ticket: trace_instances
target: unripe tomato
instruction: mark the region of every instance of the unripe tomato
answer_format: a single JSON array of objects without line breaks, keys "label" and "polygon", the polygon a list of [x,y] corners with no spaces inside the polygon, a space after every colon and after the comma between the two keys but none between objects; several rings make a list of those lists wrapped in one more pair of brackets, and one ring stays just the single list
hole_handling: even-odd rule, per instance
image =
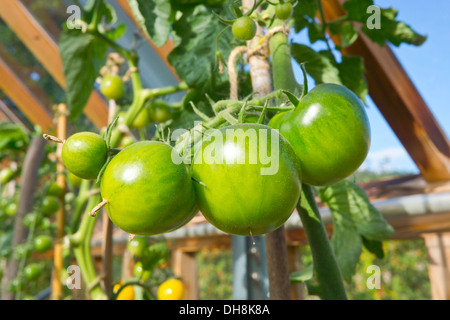
[{"label": "unripe tomato", "polygon": [[39,235],[41,236],[37,236],[34,240],[34,250],[39,253],[47,252],[48,251],[52,249],[53,245],[53,241],[51,237],[47,235]]},{"label": "unripe tomato", "polygon": [[119,76],[115,75],[105,75],[102,79],[100,86],[100,92],[108,99],[117,100],[123,97],[125,93],[125,90],[124,85],[122,80]]},{"label": "unripe tomato", "polygon": [[275,10],[276,17],[279,19],[284,20],[288,19],[291,15],[292,11],[292,7],[291,3],[287,2],[283,3],[280,3],[276,5]]},{"label": "unripe tomato", "polygon": [[[135,293],[134,289],[132,285],[128,285],[121,290],[116,298],[116,300],[134,300],[135,298]],[[117,293],[119,290],[123,285],[123,283],[118,283],[114,285],[113,289],[113,293]]]},{"label": "unripe tomato", "polygon": [[150,270],[146,270],[144,267],[143,263],[140,261],[139,261],[135,263],[133,271],[134,276],[145,282],[145,281],[149,280],[152,274],[152,271]]},{"label": "unripe tomato", "polygon": [[104,171],[100,186],[102,197],[107,201],[106,210],[113,223],[121,229],[132,234],[145,236],[159,234],[177,229],[189,221],[196,213],[196,199],[188,166],[182,163],[178,164],[174,163],[172,156],[176,154],[175,150],[167,144],[154,141],[140,141],[124,149],[113,158]]},{"label": "unripe tomato", "polygon": [[75,175],[71,172],[68,173],[68,178],[70,182],[74,188],[79,188],[81,184],[82,180],[83,179]]},{"label": "unripe tomato", "polygon": [[121,142],[120,147],[123,148],[127,147],[131,145],[135,142],[133,138],[130,136],[127,136],[123,137]]},{"label": "unripe tomato", "polygon": [[57,197],[53,196],[45,196],[42,202],[42,204],[41,211],[44,216],[53,216],[59,209],[61,205],[60,201]]},{"label": "unripe tomato", "polygon": [[16,202],[11,202],[5,206],[4,210],[7,216],[14,216],[17,212],[17,206]]},{"label": "unripe tomato", "polygon": [[165,281],[158,287],[157,294],[158,301],[159,300],[183,300],[184,296],[185,290],[184,284],[180,280],[176,279],[169,279]]},{"label": "unripe tomato", "polygon": [[335,84],[320,84],[310,91],[299,103],[297,108],[269,121],[269,126],[279,129],[280,133],[289,141],[300,159],[302,170],[302,182],[312,185],[321,186],[333,184],[347,177],[357,170],[366,157],[370,146],[370,125],[362,102],[355,94],[345,87]]},{"label": "unripe tomato", "polygon": [[134,238],[127,243],[127,248],[128,250],[133,256],[140,257],[143,255],[144,251],[147,248],[148,244],[147,239],[148,238],[144,237],[135,236]]},{"label": "unripe tomato", "polygon": [[152,101],[149,107],[148,106],[149,117],[152,122],[163,123],[171,119],[172,119],[172,109],[168,103],[163,100],[159,99]]},{"label": "unripe tomato", "polygon": [[27,214],[26,214],[23,219],[23,223],[27,228],[31,228],[33,225],[35,228],[39,228],[41,224],[42,220],[42,217],[38,214],[35,212],[31,212]]},{"label": "unripe tomato", "polygon": [[[145,107],[144,106],[134,120],[131,126],[133,128],[140,128],[144,127],[150,123],[150,117],[148,108]],[[126,113],[127,112],[123,111],[119,113],[118,123],[120,124],[124,124],[125,122],[125,117]]]},{"label": "unripe tomato", "polygon": [[52,182],[49,186],[47,190],[46,194],[50,196],[54,196],[59,197],[63,195],[64,191],[65,190],[56,183],[57,182]]},{"label": "unripe tomato", "polygon": [[250,17],[246,16],[244,16],[237,18],[233,23],[232,28],[232,32],[235,37],[239,40],[251,40],[255,36],[257,28],[256,23]]},{"label": "unripe tomato", "polygon": [[5,168],[0,171],[0,184],[5,184],[11,181],[14,177],[16,172],[10,168]]},{"label": "unripe tomato", "polygon": [[67,169],[75,175],[83,179],[95,180],[106,161],[108,152],[106,144],[102,137],[98,134],[91,132],[79,132],[68,138],[65,142],[62,149],[62,160]]},{"label": "unripe tomato", "polygon": [[24,271],[25,277],[28,281],[32,281],[37,280],[42,273],[42,267],[39,265],[35,263],[33,263],[28,265],[24,268]]},{"label": "unripe tomato", "polygon": [[293,211],[299,199],[301,187],[300,176],[300,165],[294,151],[288,142],[276,131],[265,125],[248,123],[234,125],[222,128],[209,136],[195,154],[192,166],[192,177],[203,184],[195,184],[200,211],[209,222],[217,228],[228,233],[238,235],[255,235],[267,233],[280,227],[289,217]]}]

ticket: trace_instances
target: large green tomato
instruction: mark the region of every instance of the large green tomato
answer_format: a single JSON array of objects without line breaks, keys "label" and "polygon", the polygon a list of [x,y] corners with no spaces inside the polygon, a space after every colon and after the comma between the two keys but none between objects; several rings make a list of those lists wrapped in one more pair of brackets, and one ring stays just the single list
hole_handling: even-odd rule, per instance
[{"label": "large green tomato", "polygon": [[126,232],[137,235],[153,235],[168,232],[176,229],[187,223],[196,214],[196,198],[188,166],[182,163],[178,164],[174,163],[171,155],[176,153],[173,148],[167,144],[155,141],[142,141],[125,148],[113,158],[106,168],[101,180],[101,195],[107,201],[106,209],[110,218],[115,225]]},{"label": "large green tomato", "polygon": [[92,132],[79,132],[69,137],[65,142],[62,149],[62,160],[67,169],[75,175],[83,179],[95,180],[106,161],[108,152],[106,143],[100,135]]},{"label": "large green tomato", "polygon": [[270,121],[269,126],[279,129],[280,133],[289,141],[301,161],[302,175],[302,182],[312,185],[321,186],[333,184],[347,177],[357,170],[366,157],[370,146],[370,125],[362,102],[355,94],[345,87],[334,84],[320,84],[310,91],[299,103],[295,110],[280,115]]},{"label": "large green tomato", "polygon": [[217,130],[202,142],[202,148],[198,148],[194,156],[192,167],[192,176],[202,184],[195,184],[200,211],[209,222],[217,228],[228,233],[238,235],[255,235],[267,233],[280,227],[289,217],[293,211],[299,199],[301,187],[299,161],[289,143],[276,131],[265,125],[248,123],[229,126]]}]

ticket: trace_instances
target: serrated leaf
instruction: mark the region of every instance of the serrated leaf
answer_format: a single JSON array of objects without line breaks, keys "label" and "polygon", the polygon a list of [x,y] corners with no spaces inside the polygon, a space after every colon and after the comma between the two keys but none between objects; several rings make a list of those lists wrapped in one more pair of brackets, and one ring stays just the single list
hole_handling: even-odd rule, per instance
[{"label": "serrated leaf", "polygon": [[[214,50],[217,37],[225,26],[213,15],[210,9],[203,5],[199,5],[189,12],[184,12],[183,16],[173,25],[173,29],[176,35],[176,46],[168,56],[168,60],[176,70],[178,75],[192,88],[196,88],[201,89],[207,92],[217,91],[215,88],[224,84],[228,87],[228,78],[226,73],[221,75],[216,69],[216,51]],[[233,38],[230,29],[221,34],[218,43],[219,49],[224,57],[228,56],[232,48]]]},{"label": "serrated leaf", "polygon": [[291,45],[291,52],[292,56],[298,64],[305,63],[305,68],[309,75],[315,80],[316,84],[325,83],[331,83],[342,84],[342,83],[339,77],[339,72],[338,68],[334,65],[330,58],[323,54],[317,52],[308,46],[295,43]]},{"label": "serrated leaf", "polygon": [[156,46],[160,47],[166,43],[171,30],[171,23],[170,19],[171,13],[171,6],[170,1],[164,0],[155,0],[151,1],[145,0],[128,0],[129,4],[134,17],[142,29],[152,40]]},{"label": "serrated leaf", "polygon": [[348,281],[353,274],[361,253],[363,241],[363,237],[370,241],[381,241],[390,237],[394,231],[381,214],[370,202],[364,190],[359,186],[348,180],[344,180],[334,185],[325,187],[319,191],[319,196],[322,202],[326,204],[330,210],[333,218],[333,228],[332,245],[334,250],[344,278]]},{"label": "serrated leaf", "polygon": [[83,33],[78,30],[64,30],[61,34],[59,41],[59,49],[62,61],[65,78],[68,107],[70,111],[70,121],[76,119],[82,112],[94,87],[94,83],[98,75],[100,69],[104,64],[106,57],[107,45],[93,35],[87,33]]}]

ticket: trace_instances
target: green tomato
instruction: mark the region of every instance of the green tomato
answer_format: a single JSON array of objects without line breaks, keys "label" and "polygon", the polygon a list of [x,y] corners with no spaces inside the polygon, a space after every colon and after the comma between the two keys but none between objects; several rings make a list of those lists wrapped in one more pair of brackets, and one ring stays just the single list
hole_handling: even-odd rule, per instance
[{"label": "green tomato", "polygon": [[65,190],[61,187],[55,182],[52,182],[49,186],[47,190],[46,194],[50,196],[54,196],[59,197],[63,195]]},{"label": "green tomato", "polygon": [[172,119],[172,109],[168,103],[163,100],[159,99],[152,101],[149,107],[148,106],[149,117],[152,122],[163,123],[171,119]]},{"label": "green tomato", "polygon": [[10,168],[5,168],[0,171],[0,184],[5,184],[11,181],[14,177],[16,173],[16,171],[15,171]]},{"label": "green tomato", "polygon": [[21,259],[25,257],[26,259],[30,258],[32,253],[32,249],[26,244],[20,244],[15,247],[14,252],[13,254],[16,259]]},{"label": "green tomato", "polygon": [[7,216],[14,216],[17,212],[17,204],[14,202],[10,202],[9,204],[5,206],[4,210]]},{"label": "green tomato", "polygon": [[52,249],[53,245],[53,241],[51,237],[47,235],[39,235],[41,236],[37,236],[34,240],[34,250],[39,253],[43,253],[48,251]]},{"label": "green tomato", "polygon": [[77,176],[71,172],[69,172],[68,175],[68,179],[74,188],[79,188],[81,184],[82,180],[83,179]]},{"label": "green tomato", "polygon": [[320,84],[310,91],[299,103],[295,110],[281,115],[282,119],[272,119],[268,125],[279,129],[280,133],[289,141],[296,152],[301,162],[302,174],[302,182],[312,185],[321,186],[333,184],[347,177],[357,170],[366,157],[370,146],[370,125],[362,102],[355,94],[345,87],[334,84]]},{"label": "green tomato", "polygon": [[38,214],[34,212],[29,212],[31,213],[26,214],[23,219],[23,223],[27,228],[31,228],[33,225],[35,228],[39,228],[42,222],[42,217]]},{"label": "green tomato", "polygon": [[146,281],[149,280],[152,274],[152,270],[146,270],[143,265],[141,261],[138,261],[134,266],[133,271],[133,275],[138,278],[142,281]]},{"label": "green tomato", "polygon": [[291,215],[299,199],[301,188],[299,162],[290,144],[276,131],[265,125],[248,123],[234,125],[222,128],[216,131],[203,141],[202,147],[196,151],[192,166],[192,177],[202,184],[195,184],[200,210],[206,219],[217,228],[227,233],[238,235],[258,235],[273,231],[281,226]]},{"label": "green tomato", "polygon": [[100,135],[92,132],[79,132],[68,138],[65,142],[62,149],[62,160],[67,169],[75,175],[83,179],[95,180],[106,161],[108,152],[106,143]]},{"label": "green tomato", "polygon": [[246,16],[243,16],[238,18],[233,22],[232,27],[232,32],[235,38],[239,40],[251,40],[255,36],[257,28],[256,23],[250,17]]},{"label": "green tomato", "polygon": [[29,281],[33,281],[37,280],[42,273],[42,267],[39,265],[35,263],[30,263],[32,264],[28,264],[24,269],[25,278]]},{"label": "green tomato", "polygon": [[53,216],[59,209],[61,205],[60,201],[57,197],[53,196],[45,196],[42,202],[41,211],[43,215],[49,217],[49,216]]},{"label": "green tomato", "polygon": [[146,237],[141,237],[137,236],[130,240],[127,244],[127,248],[128,250],[133,256],[140,257],[143,255],[144,251],[147,247],[148,246],[148,242]]},{"label": "green tomato", "polygon": [[9,288],[11,292],[16,293],[20,290],[22,292],[25,287],[25,281],[21,278],[15,278],[10,284],[10,288]]},{"label": "green tomato", "polygon": [[122,80],[119,76],[115,75],[107,75],[102,78],[102,80],[100,84],[100,92],[108,99],[117,100],[123,97],[125,93],[125,90],[124,85]]},{"label": "green tomato", "polygon": [[278,19],[284,20],[288,19],[291,15],[292,11],[292,7],[291,3],[287,2],[283,3],[280,3],[276,5],[275,10],[275,14]]},{"label": "green tomato", "polygon": [[100,189],[103,198],[107,201],[106,209],[111,220],[117,227],[132,234],[145,236],[159,234],[177,229],[188,222],[196,213],[196,199],[188,166],[182,163],[178,164],[174,163],[172,156],[177,155],[174,149],[166,143],[152,141],[140,141],[124,149],[113,158],[106,168],[102,177]]},{"label": "green tomato", "polygon": [[127,136],[123,137],[121,142],[120,147],[123,148],[127,147],[131,145],[135,142],[133,138],[130,136]]},{"label": "green tomato", "polygon": [[[146,126],[151,122],[148,108],[145,107],[144,106],[134,120],[131,126],[133,128],[141,128]],[[126,112],[122,110],[119,114],[118,123],[120,124],[124,124],[125,122],[125,118]]]}]

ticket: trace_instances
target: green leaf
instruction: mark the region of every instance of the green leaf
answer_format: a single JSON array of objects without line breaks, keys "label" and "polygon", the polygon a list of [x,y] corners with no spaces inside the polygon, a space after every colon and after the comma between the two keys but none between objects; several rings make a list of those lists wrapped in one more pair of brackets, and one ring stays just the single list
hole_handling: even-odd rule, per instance
[{"label": "green leaf", "polygon": [[68,105],[70,112],[70,121],[75,120],[82,112],[93,89],[94,84],[100,69],[103,65],[106,57],[107,45],[102,41],[98,39],[93,35],[87,33],[83,33],[78,30],[64,30],[61,34],[59,41],[59,49],[62,60],[66,84],[66,90]]},{"label": "green leaf", "polygon": [[369,16],[366,12],[368,7],[372,5],[373,5],[373,0],[348,0],[343,4],[343,8],[347,11],[347,19],[350,20],[365,23],[367,19]]},{"label": "green leaf", "polygon": [[294,28],[295,32],[298,32],[307,26],[314,21],[317,12],[319,8],[318,5],[317,0],[302,0],[293,8],[293,12],[292,16],[294,20]]},{"label": "green leaf", "polygon": [[344,278],[348,282],[354,273],[355,268],[362,250],[363,238],[370,241],[381,241],[387,239],[393,234],[394,230],[387,222],[382,215],[370,202],[364,190],[359,186],[348,180],[344,180],[334,185],[325,187],[319,191],[319,196],[322,202],[327,205],[331,212],[333,219],[333,228],[332,245],[334,250]]},{"label": "green leaf", "polygon": [[3,151],[7,149],[19,149],[23,146],[28,144],[29,138],[22,127],[20,125],[10,122],[0,122],[0,151]]},{"label": "green leaf", "polygon": [[[396,20],[398,13],[398,11],[392,8],[384,9],[380,8],[379,13],[379,17],[376,17],[377,11],[367,12],[369,6],[373,5],[373,0],[348,0],[342,5],[347,12],[347,20],[359,22],[363,24],[361,30],[373,41],[382,46],[388,41],[397,47],[402,43],[406,43],[418,46],[424,43],[426,36],[421,35],[412,29],[410,26],[403,22]],[[375,28],[369,29],[367,21],[373,18],[375,22],[379,18],[379,29]]]},{"label": "green leaf", "polygon": [[308,46],[295,43],[291,45],[291,54],[298,64],[305,63],[305,68],[309,75],[315,80],[316,84],[325,83],[331,83],[342,84],[341,80],[339,77],[339,69],[335,66],[330,58],[324,54],[320,54]]},{"label": "green leaf", "polygon": [[368,93],[368,89],[366,80],[364,76],[366,71],[364,66],[364,62],[362,58],[357,56],[344,55],[342,59],[341,63],[337,66],[339,70],[339,75],[343,85],[354,92],[365,104],[365,99]]},{"label": "green leaf", "polygon": [[329,28],[330,32],[334,35],[340,35],[341,42],[339,46],[337,45],[336,44],[336,49],[341,50],[349,46],[355,42],[357,40],[358,36],[358,32],[356,28],[351,22],[346,21],[344,22],[339,22],[331,23],[329,24]]},{"label": "green leaf", "polygon": [[152,1],[144,0],[129,0],[129,5],[136,20],[143,30],[152,40],[156,46],[161,46],[165,44],[169,36],[171,29],[171,23],[170,19],[171,15],[171,6],[170,1],[164,0],[156,0]]},{"label": "green leaf", "polygon": [[406,43],[418,46],[422,44],[426,41],[427,37],[419,34],[416,32],[408,25],[403,22],[395,20],[398,12],[392,8],[381,9],[380,24],[380,29],[369,29],[366,24],[362,27],[362,31],[373,41],[382,46],[388,41],[395,46],[398,46],[402,43]]},{"label": "green leaf", "polygon": [[382,242],[377,240],[370,240],[364,237],[362,237],[362,242],[365,248],[376,256],[377,258],[382,259],[384,258],[384,253],[383,249]]},{"label": "green leaf", "polygon": [[[217,37],[224,27],[224,26],[212,13],[210,9],[202,5],[198,5],[190,11],[184,12],[183,16],[173,25],[173,29],[176,35],[176,46],[169,55],[168,60],[176,70],[178,75],[192,88],[197,88],[207,92],[213,92],[217,93],[219,86],[229,87],[227,74],[219,74],[216,63],[216,50],[211,49],[216,45]],[[232,48],[233,37],[230,29],[221,34],[218,43],[218,48],[224,57],[228,56]],[[228,92],[224,92],[222,96],[227,96]]]},{"label": "green leaf", "polygon": [[289,277],[291,283],[300,283],[308,281],[312,279],[313,277],[313,273],[314,269],[312,264],[302,270],[297,272],[291,273]]}]

